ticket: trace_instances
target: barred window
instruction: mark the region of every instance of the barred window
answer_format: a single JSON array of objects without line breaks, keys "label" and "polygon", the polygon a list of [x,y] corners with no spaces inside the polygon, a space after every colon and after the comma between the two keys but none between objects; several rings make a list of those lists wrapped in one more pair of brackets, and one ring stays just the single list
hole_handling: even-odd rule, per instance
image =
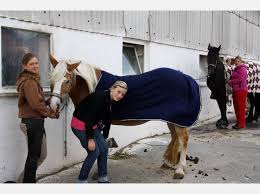
[{"label": "barred window", "polygon": [[30,52],[37,56],[40,66],[40,71],[41,83],[43,87],[48,87],[48,74],[50,70],[49,60],[50,46],[50,34],[39,32],[30,31],[24,30],[5,27],[1,27],[2,51],[2,87],[11,87],[15,86],[16,82],[16,78],[22,68],[22,64],[21,63],[23,55]]}]

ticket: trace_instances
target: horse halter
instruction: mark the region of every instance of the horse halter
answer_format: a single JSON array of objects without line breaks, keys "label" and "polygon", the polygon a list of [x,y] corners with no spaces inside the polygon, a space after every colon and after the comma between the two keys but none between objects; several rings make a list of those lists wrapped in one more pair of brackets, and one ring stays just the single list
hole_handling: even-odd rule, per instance
[{"label": "horse halter", "polygon": [[[51,92],[50,95],[51,97],[54,96],[60,99],[62,105],[58,112],[58,113],[62,112],[62,111],[65,107],[67,105],[68,99],[67,101],[68,97],[68,93],[65,94],[63,98],[62,95],[55,92]],[[64,78],[66,74],[72,75],[72,73],[67,70],[66,71],[64,74]],[[72,86],[72,82],[71,79],[67,79],[67,81],[69,81],[70,86]]]},{"label": "horse halter", "polygon": [[208,64],[208,66],[214,66],[212,67],[216,68],[216,64]]},{"label": "horse halter", "polygon": [[50,96],[53,96],[58,97],[61,101],[62,106],[61,107],[58,112],[58,113],[62,112],[62,111],[65,107],[67,105],[68,99],[67,101],[67,96],[66,94],[64,98],[62,98],[60,94],[51,92]]},{"label": "horse halter", "polygon": [[208,76],[209,76],[213,73],[215,72],[217,65],[217,64],[219,60],[218,57],[215,62],[215,64],[213,63],[208,64],[208,67],[213,67],[214,69],[214,70],[210,75],[208,71]]}]

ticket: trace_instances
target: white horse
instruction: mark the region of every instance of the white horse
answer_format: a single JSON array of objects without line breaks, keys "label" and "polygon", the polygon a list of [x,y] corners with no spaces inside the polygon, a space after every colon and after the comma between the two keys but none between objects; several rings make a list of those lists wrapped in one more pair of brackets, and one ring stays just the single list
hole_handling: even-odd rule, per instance
[{"label": "white horse", "polygon": [[[85,98],[90,93],[94,91],[102,74],[102,70],[85,63],[81,62],[73,63],[69,61],[65,61],[63,60],[58,62],[53,56],[49,57],[54,68],[50,76],[50,80],[52,96],[50,102],[50,106],[52,110],[57,110],[61,105],[62,100],[65,94],[69,94],[75,107],[77,106],[81,100]],[[181,127],[167,121],[167,125],[170,131],[171,135],[171,141],[168,146],[164,154],[163,159],[163,165],[175,169],[174,178],[178,179],[182,179],[184,176],[184,169],[186,165],[186,159],[188,139],[189,137],[186,127]],[[112,125],[121,125],[130,126],[139,125],[148,121],[146,120],[112,120]]]}]

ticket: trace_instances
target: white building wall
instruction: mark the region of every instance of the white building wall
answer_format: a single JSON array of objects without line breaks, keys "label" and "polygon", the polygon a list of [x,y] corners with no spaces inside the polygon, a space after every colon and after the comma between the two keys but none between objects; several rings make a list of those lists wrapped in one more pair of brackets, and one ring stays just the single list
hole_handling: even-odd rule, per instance
[{"label": "white building wall", "polygon": [[[0,25],[5,26],[51,33],[52,53],[58,60],[65,59],[76,59],[83,60],[100,68],[109,72],[120,75],[122,74],[122,51],[123,37],[118,37],[72,30],[55,27],[46,26],[13,20],[0,18]],[[0,183],[9,180],[15,180],[23,170],[27,154],[26,140],[19,128],[20,119],[17,118],[18,113],[17,100],[17,95],[14,89],[5,89],[1,88],[0,93],[0,115],[1,121],[0,132]],[[48,154],[46,160],[40,167],[37,172],[39,176],[57,171],[64,167],[81,161],[86,157],[86,153],[79,143],[79,142],[70,129],[70,121],[74,108],[70,101],[67,111],[63,111],[58,120],[45,119],[45,125],[47,140],[47,144]],[[116,126],[112,126],[110,136],[116,138],[120,148],[138,139],[148,136],[161,133],[166,131],[163,123],[154,121],[136,127]]]},{"label": "white building wall", "polygon": [[[59,59],[77,59],[84,60],[103,69],[116,74],[121,74],[122,52],[122,38],[105,35],[83,32],[29,23],[8,19],[0,18],[0,26],[5,26],[51,33],[52,45],[52,53]],[[1,121],[0,132],[0,182],[8,180],[14,180],[21,172],[24,166],[27,154],[26,139],[20,131],[19,126],[20,119],[17,118],[18,113],[17,100],[17,95],[14,88],[6,89],[1,88],[0,93],[0,115]],[[58,120],[46,119],[45,125],[47,137],[47,142],[48,154],[47,158],[37,172],[40,174],[47,174],[58,170],[69,164],[82,161],[86,154],[79,144],[78,141],[71,132],[69,125],[71,115],[73,111],[71,104],[68,108],[67,119],[65,119],[65,112],[63,112]],[[139,133],[135,134],[140,138]],[[64,140],[68,142],[66,146]],[[65,156],[66,150],[67,152],[67,156]],[[67,132],[65,130],[67,125]]]}]

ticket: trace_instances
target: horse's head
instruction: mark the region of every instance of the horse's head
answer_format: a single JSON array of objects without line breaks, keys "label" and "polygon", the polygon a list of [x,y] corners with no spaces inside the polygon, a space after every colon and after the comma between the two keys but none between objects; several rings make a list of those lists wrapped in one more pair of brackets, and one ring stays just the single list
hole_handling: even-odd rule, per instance
[{"label": "horse's head", "polygon": [[219,52],[221,48],[221,44],[219,47],[212,47],[209,42],[208,49],[208,54],[207,58],[208,66],[208,73],[209,75],[215,72],[216,67],[217,63],[217,62],[219,59]]},{"label": "horse's head", "polygon": [[72,87],[73,83],[73,79],[74,75],[73,76],[73,71],[79,66],[80,62],[74,63],[68,63],[64,61],[62,61],[58,62],[54,57],[50,55],[50,60],[52,65],[54,69],[50,75],[50,81],[51,93],[50,106],[52,110],[56,111],[60,106],[65,96],[65,95],[69,93]]}]

